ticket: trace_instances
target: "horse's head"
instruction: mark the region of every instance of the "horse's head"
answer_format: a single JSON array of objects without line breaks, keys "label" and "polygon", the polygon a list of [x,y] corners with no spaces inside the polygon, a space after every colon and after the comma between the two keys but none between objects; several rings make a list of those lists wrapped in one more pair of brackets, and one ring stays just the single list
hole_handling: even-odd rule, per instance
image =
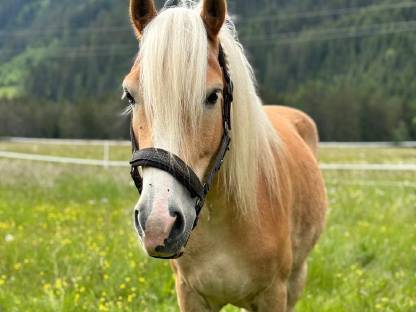
[{"label": "horse's head", "polygon": [[[147,148],[162,149],[175,155],[186,163],[196,175],[201,183],[206,180],[221,148],[224,131],[223,122],[223,90],[226,83],[219,57],[220,47],[218,36],[226,15],[226,0],[205,0],[200,10],[188,8],[168,8],[157,14],[153,0],[130,0],[130,16],[136,34],[140,41],[140,50],[136,61],[123,83],[125,95],[132,105],[132,128],[133,136],[142,150]],[[169,258],[179,256],[182,252],[197,219],[196,204],[198,198],[192,195],[188,188],[170,173],[154,166],[143,166],[141,175],[143,184],[140,199],[135,208],[135,221],[137,229],[147,253],[153,257]],[[170,162],[178,160],[171,157]]]}]

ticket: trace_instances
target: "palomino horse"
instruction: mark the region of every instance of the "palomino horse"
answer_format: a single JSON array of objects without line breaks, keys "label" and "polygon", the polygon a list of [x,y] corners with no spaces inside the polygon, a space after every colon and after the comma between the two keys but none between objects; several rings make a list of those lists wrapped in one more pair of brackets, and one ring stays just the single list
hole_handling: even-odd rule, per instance
[{"label": "palomino horse", "polygon": [[[167,7],[158,13],[152,0],[130,0],[131,21],[141,46],[138,57],[123,83],[125,94],[132,106],[132,136],[133,146],[132,175],[141,194],[135,209],[135,224],[146,252],[153,257],[170,259],[176,278],[176,287],[181,311],[218,311],[227,303],[252,311],[292,311],[304,286],[307,268],[306,259],[323,229],[327,203],[325,188],[316,157],[318,138],[315,123],[301,111],[276,106],[263,107],[256,93],[253,72],[236,37],[235,31],[227,15],[226,0],[206,0],[196,5],[184,1],[176,7]],[[200,209],[199,223],[195,228]]]}]

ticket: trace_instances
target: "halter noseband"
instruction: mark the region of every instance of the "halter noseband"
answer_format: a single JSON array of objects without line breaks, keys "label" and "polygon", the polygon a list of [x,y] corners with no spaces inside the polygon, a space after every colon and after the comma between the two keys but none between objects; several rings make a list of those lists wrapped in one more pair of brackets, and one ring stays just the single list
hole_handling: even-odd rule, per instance
[{"label": "halter noseband", "polygon": [[183,160],[174,154],[162,149],[154,148],[139,149],[139,145],[135,137],[132,124],[131,123],[130,131],[132,146],[132,158],[130,162],[131,168],[131,176],[140,194],[142,192],[143,184],[143,179],[139,172],[138,167],[153,167],[167,172],[176,178],[190,193],[193,198],[197,198],[195,207],[196,215],[196,219],[193,228],[197,225],[198,218],[208,192],[215,176],[222,164],[229,147],[231,139],[230,135],[231,125],[231,105],[233,101],[233,86],[226,63],[225,55],[222,47],[220,44],[218,60],[222,70],[225,84],[223,91],[223,109],[222,113],[223,123],[223,134],[220,146],[215,156],[212,166],[206,176],[204,184],[202,184],[192,168],[186,164]]}]

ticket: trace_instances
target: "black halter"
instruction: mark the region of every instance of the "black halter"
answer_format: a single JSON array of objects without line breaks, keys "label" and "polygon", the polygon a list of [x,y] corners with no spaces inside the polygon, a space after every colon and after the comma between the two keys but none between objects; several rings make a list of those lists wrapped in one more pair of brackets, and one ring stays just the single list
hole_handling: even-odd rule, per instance
[{"label": "black halter", "polygon": [[176,178],[181,184],[187,188],[193,198],[197,198],[195,209],[196,211],[196,220],[194,226],[195,227],[201,210],[204,204],[206,196],[216,174],[219,170],[223,162],[226,153],[229,149],[231,139],[230,135],[231,125],[231,106],[233,99],[233,86],[226,63],[225,55],[222,47],[220,44],[218,60],[223,72],[224,81],[225,83],[223,91],[223,110],[222,114],[223,122],[223,133],[222,140],[211,167],[206,176],[203,185],[192,169],[181,159],[177,156],[165,150],[156,148],[139,149],[139,145],[135,137],[132,124],[130,130],[132,146],[132,158],[130,162],[131,168],[131,176],[140,194],[143,186],[143,179],[139,172],[138,167],[152,167],[160,169],[167,172]]}]

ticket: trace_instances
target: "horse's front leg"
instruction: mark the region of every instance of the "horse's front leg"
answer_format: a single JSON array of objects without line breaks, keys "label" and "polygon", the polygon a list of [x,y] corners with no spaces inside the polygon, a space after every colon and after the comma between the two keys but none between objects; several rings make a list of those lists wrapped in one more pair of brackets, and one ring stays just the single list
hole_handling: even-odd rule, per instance
[{"label": "horse's front leg", "polygon": [[251,303],[248,311],[257,312],[287,312],[287,283],[282,281],[276,281],[263,292],[258,295]]},{"label": "horse's front leg", "polygon": [[199,294],[194,290],[177,274],[176,281],[176,288],[179,306],[181,312],[214,312],[220,311],[221,307],[215,306],[209,303]]}]

